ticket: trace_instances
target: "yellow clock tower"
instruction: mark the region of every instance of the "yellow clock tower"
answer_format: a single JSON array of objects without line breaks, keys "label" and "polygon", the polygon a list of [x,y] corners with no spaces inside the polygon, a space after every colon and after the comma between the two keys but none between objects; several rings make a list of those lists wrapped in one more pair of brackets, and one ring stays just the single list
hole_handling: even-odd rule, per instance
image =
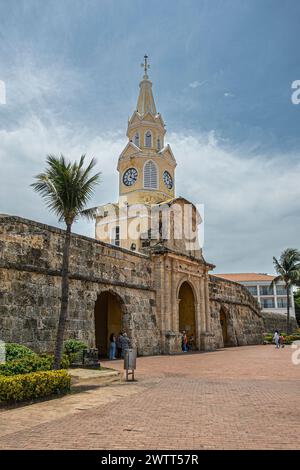
[{"label": "yellow clock tower", "polygon": [[144,71],[144,75],[140,83],[140,90],[137,103],[137,107],[128,122],[127,136],[129,140],[119,158],[118,164],[119,180],[119,196],[126,196],[128,205],[143,203],[141,204],[153,204],[165,201],[174,197],[175,191],[175,180],[174,176],[176,164],[176,161],[169,145],[165,145],[164,141],[166,132],[164,122],[161,114],[157,112],[152,91],[152,83],[149,79],[148,74],[149,65],[147,55],[145,55],[143,65]]},{"label": "yellow clock tower", "polygon": [[[199,220],[196,208],[184,198],[175,197],[175,175],[176,161],[169,145],[165,143],[165,125],[161,114],[157,112],[152,90],[152,84],[148,76],[148,56],[145,54],[143,64],[144,74],[140,84],[140,89],[136,108],[128,122],[127,134],[128,142],[118,159],[119,185],[119,203],[111,203],[97,207],[95,233],[96,239],[131,250],[143,252],[163,242],[165,249],[186,253],[190,256],[199,257],[201,253],[198,244],[193,242],[193,246],[186,248],[185,235],[191,231],[193,237],[197,239],[196,231]],[[184,214],[185,206],[192,207],[192,214]],[[185,224],[184,236],[181,233]]]}]

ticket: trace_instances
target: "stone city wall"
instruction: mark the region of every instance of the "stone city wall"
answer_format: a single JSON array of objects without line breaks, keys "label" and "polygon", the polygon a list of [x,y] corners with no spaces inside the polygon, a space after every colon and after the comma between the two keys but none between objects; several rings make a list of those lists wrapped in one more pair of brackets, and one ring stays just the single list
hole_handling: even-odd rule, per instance
[{"label": "stone city wall", "polygon": [[[37,351],[53,351],[59,313],[62,254],[64,235],[63,230],[13,216],[0,215],[0,339],[9,342],[19,342],[28,346]],[[138,349],[144,354],[156,354],[160,353],[159,338],[156,321],[155,293],[153,289],[151,261],[147,256],[137,254],[78,235],[73,235],[71,248],[70,271],[70,290],[69,317],[66,330],[66,338],[83,339],[93,348],[95,341],[95,330],[94,309],[97,296],[104,291],[109,291],[118,296],[122,307],[123,319],[123,327],[132,338]]]},{"label": "stone city wall", "polygon": [[215,348],[224,347],[224,340],[220,320],[220,315],[225,318],[227,333],[225,340],[226,346],[238,346],[256,344],[262,344],[264,327],[263,319],[260,307],[258,303],[245,287],[237,283],[219,278],[211,275],[209,283],[211,322],[214,338]]},{"label": "stone city wall", "polygon": [[[263,312],[264,330],[264,331],[269,333],[273,333],[276,329],[281,332],[286,332],[287,328],[287,318],[286,314],[284,314],[276,312]],[[290,330],[291,332],[295,331],[299,327],[295,318],[296,317],[290,317]]]},{"label": "stone city wall", "polygon": [[[9,342],[18,342],[26,345],[37,351],[53,351],[60,305],[60,293],[62,254],[65,232],[60,229],[13,216],[0,215],[0,339]],[[157,301],[163,294],[155,283],[154,260],[149,256],[136,253],[82,236],[74,234],[72,238],[70,265],[70,291],[69,316],[66,329],[66,338],[74,338],[86,341],[91,348],[95,345],[95,303],[100,293],[108,291],[116,296],[121,306],[123,322],[122,328],[126,330],[138,349],[138,354],[161,354],[161,312],[157,312]],[[226,345],[231,346],[250,344],[261,344],[265,327],[260,309],[256,301],[242,285],[211,276],[209,276],[209,304],[210,314],[209,343],[211,348],[223,347],[224,343],[220,319],[220,312],[226,319]],[[204,301],[199,293],[198,306]],[[174,311],[169,309],[169,315],[174,316]]]}]

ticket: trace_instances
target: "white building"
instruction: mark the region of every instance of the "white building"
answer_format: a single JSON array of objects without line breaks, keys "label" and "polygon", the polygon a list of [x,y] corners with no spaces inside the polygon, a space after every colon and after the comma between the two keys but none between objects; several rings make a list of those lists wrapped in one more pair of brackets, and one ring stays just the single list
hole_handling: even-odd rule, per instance
[{"label": "white building", "polygon": [[[286,290],[283,281],[279,282],[272,286],[270,285],[276,276],[258,273],[233,273],[229,274],[214,274],[214,276],[237,282],[245,286],[249,291],[258,301],[264,311],[271,312],[276,312],[286,314],[287,312],[287,301]],[[290,300],[290,316],[295,318],[295,308],[293,295],[291,293]]]}]

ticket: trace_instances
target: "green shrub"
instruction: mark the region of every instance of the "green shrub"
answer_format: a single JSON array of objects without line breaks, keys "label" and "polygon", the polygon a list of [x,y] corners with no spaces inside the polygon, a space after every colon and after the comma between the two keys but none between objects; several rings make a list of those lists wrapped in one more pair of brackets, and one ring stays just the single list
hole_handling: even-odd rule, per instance
[{"label": "green shrub", "polygon": [[273,335],[271,334],[266,334],[264,337],[264,341],[268,343],[272,343],[273,337]]},{"label": "green shrub", "polygon": [[63,370],[57,371],[46,371],[17,375],[8,377],[0,376],[0,402],[15,402],[48,396],[54,394],[59,394],[70,390],[71,378],[67,371]]},{"label": "green shrub", "polygon": [[[293,341],[300,340],[300,332],[299,334],[297,329],[296,332],[290,335],[287,335],[287,334],[283,332],[282,334],[280,331],[280,333],[284,338],[284,344],[289,345],[290,343],[291,345]],[[264,336],[264,342],[268,343],[272,343],[274,334],[268,333]]]},{"label": "green shrub", "polygon": [[68,355],[80,352],[81,351],[87,349],[87,345],[83,342],[79,340],[71,339],[64,342],[64,353]]},{"label": "green shrub", "polygon": [[[47,371],[52,369],[53,364],[54,360],[54,356],[45,354],[43,355],[30,357],[26,357],[12,361],[7,362],[3,364],[0,364],[0,376],[9,376],[21,374],[25,374],[33,372],[42,371]],[[70,365],[68,357],[64,354],[61,363],[61,369],[67,369]]]},{"label": "green shrub", "polygon": [[288,344],[292,344],[295,341],[299,341],[300,339],[300,334],[299,334],[295,333],[297,334],[292,334],[285,337],[284,343],[290,345]]},{"label": "green shrub", "polygon": [[35,352],[28,348],[22,345],[14,343],[6,343],[5,347],[6,355],[6,361],[12,361],[17,359],[21,359],[31,357],[36,357],[37,355]]}]

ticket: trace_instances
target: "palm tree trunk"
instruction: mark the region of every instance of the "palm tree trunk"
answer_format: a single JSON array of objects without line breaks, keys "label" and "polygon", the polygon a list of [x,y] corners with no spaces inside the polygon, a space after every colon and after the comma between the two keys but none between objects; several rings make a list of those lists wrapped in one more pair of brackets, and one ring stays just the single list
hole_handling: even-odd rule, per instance
[{"label": "palm tree trunk", "polygon": [[288,336],[290,332],[290,288],[291,287],[287,286],[287,332]]},{"label": "palm tree trunk", "polygon": [[60,313],[57,331],[54,360],[53,368],[56,370],[60,368],[61,358],[62,358],[65,326],[68,314],[69,292],[69,258],[71,238],[71,224],[67,224],[67,227],[65,237],[63,253],[62,275],[61,284],[61,302]]}]

